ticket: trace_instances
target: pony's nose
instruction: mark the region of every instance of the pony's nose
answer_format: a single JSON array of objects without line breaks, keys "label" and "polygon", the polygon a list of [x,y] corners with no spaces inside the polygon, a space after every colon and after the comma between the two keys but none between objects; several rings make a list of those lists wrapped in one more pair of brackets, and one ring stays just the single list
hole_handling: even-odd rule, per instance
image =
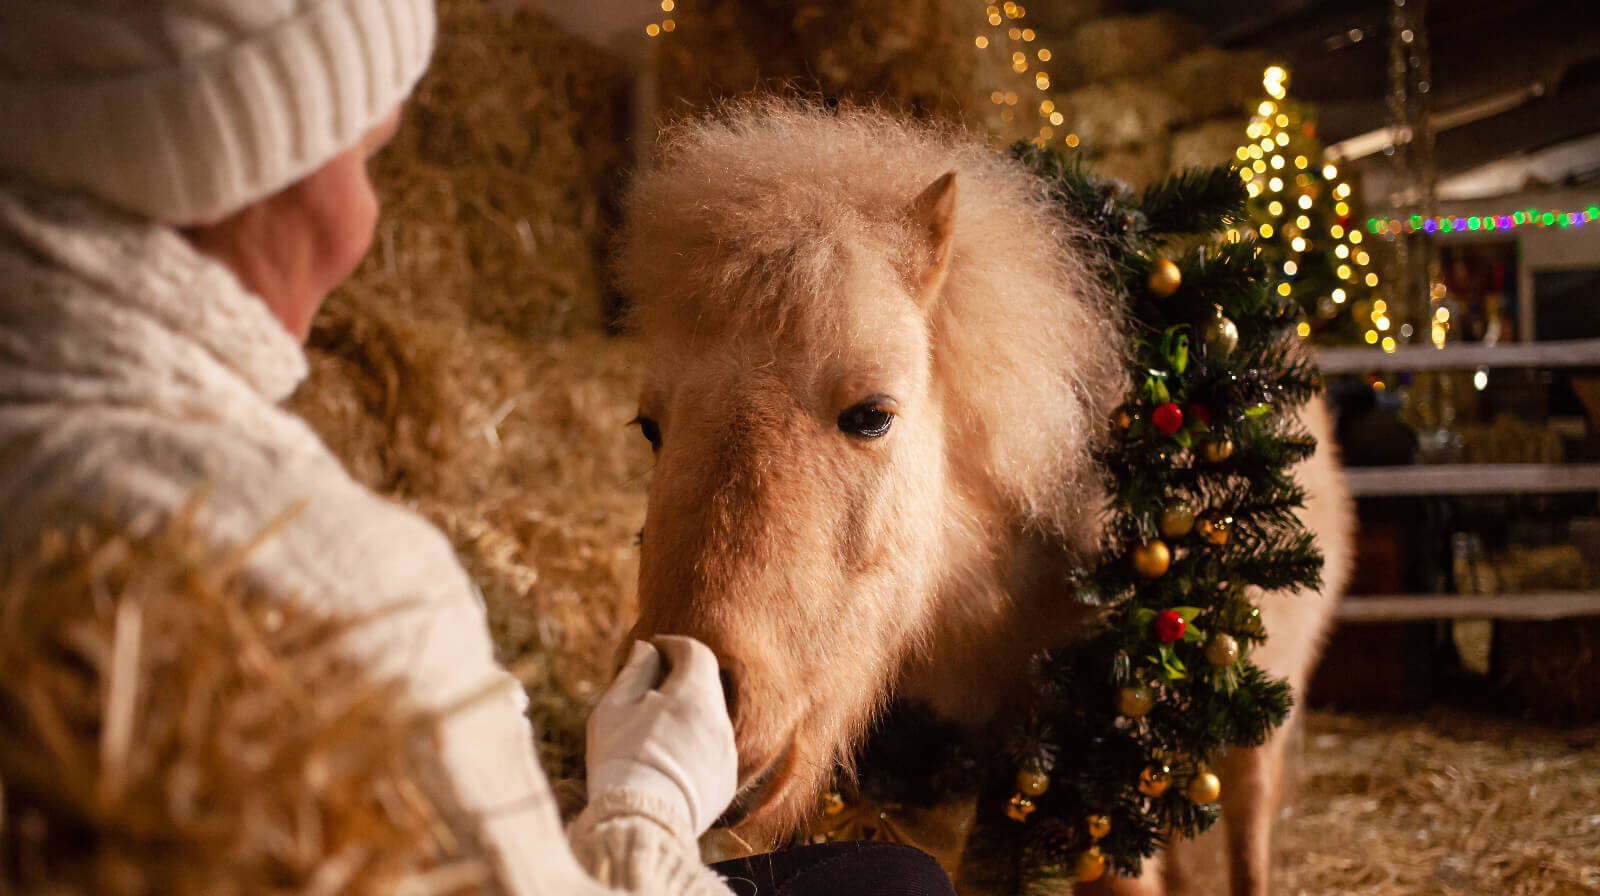
[{"label": "pony's nose", "polygon": [[736,688],[732,672],[728,668],[724,667],[719,670],[719,677],[724,696],[726,708],[730,719],[736,719],[738,701]]}]

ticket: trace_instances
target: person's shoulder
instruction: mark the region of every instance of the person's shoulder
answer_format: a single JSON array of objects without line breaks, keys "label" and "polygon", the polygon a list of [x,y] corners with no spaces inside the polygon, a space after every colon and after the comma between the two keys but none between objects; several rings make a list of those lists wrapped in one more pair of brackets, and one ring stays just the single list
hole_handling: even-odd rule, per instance
[{"label": "person's shoulder", "polygon": [[0,413],[0,504],[12,510],[6,528],[38,529],[55,517],[89,517],[122,521],[167,514],[199,502],[209,531],[221,542],[253,540],[265,527],[273,527],[275,551],[295,555],[315,579],[320,567],[360,568],[371,565],[431,578],[453,578],[459,571],[447,539],[423,518],[357,483],[303,421],[273,407],[247,427],[237,420],[200,413],[180,416],[148,412],[145,408],[98,407],[90,409],[58,408],[48,413]]},{"label": "person's shoulder", "polygon": [[173,504],[198,490],[241,497],[251,493],[277,491],[280,478],[316,471],[324,489],[336,482],[337,464],[319,443],[295,445],[270,418],[252,428],[202,412],[180,415],[160,412],[139,406],[65,404],[6,409],[0,416],[0,496],[9,506],[42,502],[95,504],[129,500],[139,503]]}]

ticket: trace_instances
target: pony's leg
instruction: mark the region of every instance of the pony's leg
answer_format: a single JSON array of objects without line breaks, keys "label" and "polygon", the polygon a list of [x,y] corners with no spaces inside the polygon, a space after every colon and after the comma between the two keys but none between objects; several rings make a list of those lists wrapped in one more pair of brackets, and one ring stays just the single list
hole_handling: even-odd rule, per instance
[{"label": "pony's leg", "polygon": [[1141,877],[1137,878],[1116,877],[1108,874],[1095,882],[1077,885],[1074,891],[1075,896],[1166,896],[1167,891],[1164,882],[1164,855],[1158,854],[1143,861]]},{"label": "pony's leg", "polygon": [[1219,828],[1215,827],[1196,839],[1176,838],[1163,853],[1160,872],[1167,896],[1215,896],[1226,890],[1229,871],[1228,850],[1225,836]]},{"label": "pony's leg", "polygon": [[1234,751],[1219,763],[1223,784],[1222,813],[1227,836],[1232,896],[1266,896],[1270,892],[1273,855],[1273,831],[1283,796],[1286,752],[1294,738],[1300,715],[1297,707],[1286,722],[1260,747]]}]

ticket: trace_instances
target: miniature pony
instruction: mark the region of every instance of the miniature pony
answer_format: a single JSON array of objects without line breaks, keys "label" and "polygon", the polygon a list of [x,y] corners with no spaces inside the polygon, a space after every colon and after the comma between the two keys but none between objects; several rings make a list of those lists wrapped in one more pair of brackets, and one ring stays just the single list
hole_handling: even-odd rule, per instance
[{"label": "miniature pony", "polygon": [[[631,191],[618,271],[648,357],[637,422],[657,453],[641,556],[639,634],[686,633],[706,641],[720,657],[734,715],[747,814],[737,831],[755,841],[770,841],[802,823],[837,766],[846,767],[876,713],[891,696],[924,700],[949,719],[981,725],[1024,697],[1027,657],[1082,636],[1098,617],[1062,593],[1067,572],[1095,550],[1103,498],[1093,455],[1123,390],[1121,316],[1094,275],[1084,234],[1050,202],[1036,176],[963,132],[876,114],[766,99],[679,127]],[[1298,689],[1305,684],[1348,563],[1349,506],[1331,452],[1322,449],[1296,472],[1312,494],[1303,516],[1329,561],[1322,592],[1269,598],[1261,609],[1271,639],[1253,658]],[[1221,768],[1236,893],[1264,893],[1285,741],[1282,730],[1264,748],[1236,753]],[[1111,881],[1123,892],[1181,889],[1184,863],[1155,863],[1140,881]],[[1319,407],[1305,421],[1321,440],[1329,435]]]}]

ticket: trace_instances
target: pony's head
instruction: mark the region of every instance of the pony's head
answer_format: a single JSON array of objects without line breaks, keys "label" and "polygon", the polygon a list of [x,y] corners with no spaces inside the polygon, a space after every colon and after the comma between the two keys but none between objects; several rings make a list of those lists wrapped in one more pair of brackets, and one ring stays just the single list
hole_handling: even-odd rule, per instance
[{"label": "pony's head", "polygon": [[798,820],[904,674],[959,641],[972,641],[1005,613],[1006,546],[1019,530],[1067,534],[1099,503],[1089,454],[1117,389],[1117,330],[1075,251],[1075,231],[1056,214],[1035,177],[963,134],[873,114],[770,101],[741,106],[677,130],[631,192],[619,268],[648,357],[637,423],[657,453],[641,557],[639,634],[686,633],[707,641],[722,662],[738,739],[748,834],[775,834]]}]

